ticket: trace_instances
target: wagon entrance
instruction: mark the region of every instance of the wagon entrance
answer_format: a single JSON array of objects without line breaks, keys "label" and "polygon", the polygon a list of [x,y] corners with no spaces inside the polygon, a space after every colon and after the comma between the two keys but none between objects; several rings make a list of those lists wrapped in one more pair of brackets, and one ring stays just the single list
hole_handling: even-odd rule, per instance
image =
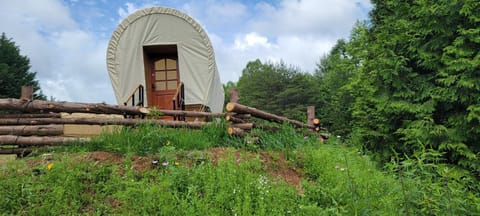
[{"label": "wagon entrance", "polygon": [[178,62],[177,45],[159,45],[157,46],[145,46],[144,49],[145,73],[147,88],[148,106],[152,107],[154,106],[160,109],[165,109],[170,110],[177,109],[174,105],[174,98],[178,92],[180,82]]}]

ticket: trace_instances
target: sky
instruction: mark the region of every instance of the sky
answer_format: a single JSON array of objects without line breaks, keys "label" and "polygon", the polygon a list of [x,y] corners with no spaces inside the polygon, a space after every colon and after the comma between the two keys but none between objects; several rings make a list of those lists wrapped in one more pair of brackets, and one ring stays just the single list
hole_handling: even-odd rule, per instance
[{"label": "sky", "polygon": [[206,31],[214,48],[215,56],[222,83],[238,81],[247,63],[259,59],[263,62],[282,62],[299,68],[304,72],[313,72],[322,56],[326,55],[340,38],[348,39],[351,30],[356,22],[368,19],[368,12],[373,8],[369,0],[262,0],[258,1],[248,0],[0,0],[0,31],[13,40],[20,49],[22,54],[30,57],[31,71],[36,73],[42,90],[45,95],[59,101],[67,101],[117,104],[106,67],[106,50],[112,33],[120,22],[135,11],[146,7],[159,6],[175,8],[194,18]]}]

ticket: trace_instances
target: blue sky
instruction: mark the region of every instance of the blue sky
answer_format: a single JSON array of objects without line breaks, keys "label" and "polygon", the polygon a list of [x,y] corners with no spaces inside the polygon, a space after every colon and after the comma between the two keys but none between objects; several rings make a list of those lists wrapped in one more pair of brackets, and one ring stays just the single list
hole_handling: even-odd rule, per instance
[{"label": "blue sky", "polygon": [[366,20],[371,6],[369,0],[266,0],[262,1],[244,0],[130,0],[0,0],[0,31],[5,33],[15,41],[25,55],[31,59],[32,71],[36,71],[43,93],[62,101],[99,102],[116,103],[106,69],[105,56],[106,50],[111,34],[119,23],[130,14],[139,9],[154,6],[162,6],[175,8],[189,15],[202,25],[207,32],[215,50],[216,59],[222,82],[237,81],[247,62],[257,59],[276,62],[282,60],[287,63],[298,67],[304,72],[313,72],[319,59],[328,52],[339,38],[348,38],[351,29],[357,20]]}]

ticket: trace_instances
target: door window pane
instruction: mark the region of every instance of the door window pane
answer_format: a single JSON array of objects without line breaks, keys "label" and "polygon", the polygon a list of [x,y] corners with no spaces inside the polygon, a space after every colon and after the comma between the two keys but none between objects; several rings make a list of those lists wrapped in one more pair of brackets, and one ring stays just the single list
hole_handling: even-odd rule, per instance
[{"label": "door window pane", "polygon": [[167,80],[170,80],[177,79],[177,72],[175,71],[167,71]]},{"label": "door window pane", "polygon": [[162,90],[166,90],[166,82],[164,81],[159,81],[155,82],[155,90],[157,91]]},{"label": "door window pane", "polygon": [[162,59],[155,61],[154,66],[155,70],[165,70],[165,59]]},{"label": "door window pane", "polygon": [[176,90],[177,86],[177,81],[167,81],[168,85],[167,83],[167,89],[170,90]]},{"label": "door window pane", "polygon": [[155,72],[155,79],[158,80],[166,80],[165,73],[166,75],[165,71],[159,71]]},{"label": "door window pane", "polygon": [[174,59],[166,59],[167,66],[166,69],[168,70],[172,70],[177,68],[176,64],[176,60]]}]

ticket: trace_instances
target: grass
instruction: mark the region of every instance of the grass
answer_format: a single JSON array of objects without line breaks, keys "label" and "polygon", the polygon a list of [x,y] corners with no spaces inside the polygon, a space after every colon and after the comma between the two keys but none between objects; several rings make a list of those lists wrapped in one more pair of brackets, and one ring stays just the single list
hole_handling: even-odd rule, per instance
[{"label": "grass", "polygon": [[281,132],[271,133],[260,131],[252,131],[253,136],[242,138],[232,138],[227,135],[224,124],[212,125],[202,130],[170,129],[147,124],[132,128],[126,128],[95,138],[91,143],[78,143],[67,147],[39,150],[30,157],[0,166],[0,207],[2,214],[45,215],[97,214],[156,215],[450,215],[471,215],[480,214],[480,204],[477,180],[458,169],[425,159],[432,155],[421,155],[417,158],[388,164],[384,169],[356,148],[343,145],[339,139],[332,138],[326,143],[319,143],[317,137],[296,131],[288,126],[282,126]]}]

